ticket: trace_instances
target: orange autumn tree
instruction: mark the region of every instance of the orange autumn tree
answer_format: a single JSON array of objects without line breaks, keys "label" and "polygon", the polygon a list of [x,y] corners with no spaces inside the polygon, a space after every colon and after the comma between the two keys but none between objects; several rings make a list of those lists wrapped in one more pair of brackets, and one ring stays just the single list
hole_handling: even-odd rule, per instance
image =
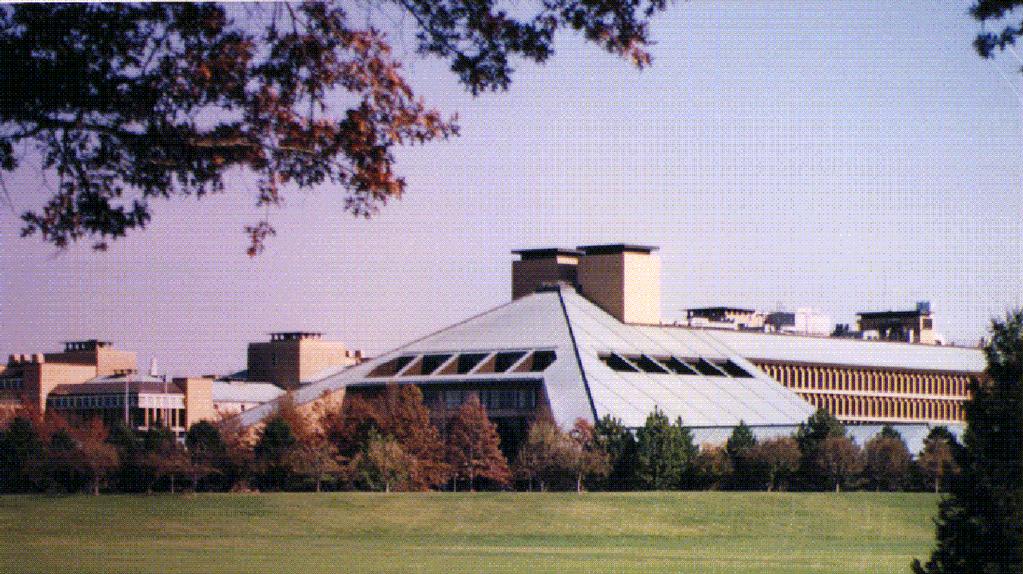
[{"label": "orange autumn tree", "polygon": [[343,456],[352,459],[367,450],[374,434],[393,438],[408,458],[410,466],[407,470],[407,480],[402,486],[411,490],[424,490],[444,484],[449,478],[450,469],[444,459],[445,449],[437,429],[430,420],[429,411],[423,401],[422,392],[414,385],[392,385],[378,395],[366,397],[360,396],[346,397],[343,407],[324,413],[321,419],[325,434]]},{"label": "orange autumn tree", "polygon": [[447,461],[451,466],[454,480],[462,479],[468,481],[470,488],[474,492],[477,478],[484,478],[499,486],[504,486],[509,483],[511,476],[507,460],[500,450],[500,440],[495,426],[489,419],[485,409],[474,394],[460,407],[456,416],[449,425],[447,448]]}]

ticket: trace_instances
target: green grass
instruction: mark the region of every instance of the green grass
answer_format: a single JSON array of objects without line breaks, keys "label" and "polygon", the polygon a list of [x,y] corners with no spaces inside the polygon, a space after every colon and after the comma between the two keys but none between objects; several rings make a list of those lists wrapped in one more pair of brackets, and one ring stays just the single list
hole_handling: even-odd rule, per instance
[{"label": "green grass", "polygon": [[860,573],[907,572],[912,557],[925,557],[932,545],[937,496],[925,494],[831,494],[695,492],[691,493],[419,494],[373,494],[369,493],[72,497],[0,496],[0,572],[172,572],[179,573],[252,572],[285,573],[411,572],[415,573],[538,572]]}]

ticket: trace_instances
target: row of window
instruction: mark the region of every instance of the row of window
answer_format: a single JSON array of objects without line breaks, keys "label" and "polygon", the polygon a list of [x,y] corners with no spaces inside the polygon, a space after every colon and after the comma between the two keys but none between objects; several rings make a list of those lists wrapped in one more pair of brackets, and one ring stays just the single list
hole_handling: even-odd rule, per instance
[{"label": "row of window", "polygon": [[23,386],[23,379],[19,377],[4,377],[0,379],[0,390],[22,390]]},{"label": "row of window", "polygon": [[367,376],[372,377],[456,375],[505,373],[510,372],[543,372],[557,359],[554,350],[520,350],[488,353],[484,352],[410,355],[399,356],[375,367]]},{"label": "row of window", "polygon": [[707,359],[700,357],[653,356],[645,354],[635,355],[612,353],[598,355],[600,360],[613,370],[621,372],[685,375],[695,375],[742,378],[753,378],[753,375],[731,360],[725,359]]},{"label": "row of window", "polygon": [[477,396],[482,405],[489,411],[500,410],[519,410],[534,409],[536,405],[536,392],[531,389],[497,389],[475,390],[451,390],[425,389],[424,394],[424,403],[440,406],[442,405],[447,409],[456,409],[469,400],[473,395]]},{"label": "row of window", "polygon": [[[50,397],[47,401],[48,406],[56,408],[63,408],[67,409],[76,408],[105,408],[124,407],[124,395],[107,395],[105,396],[70,396]],[[130,406],[137,406],[137,396],[130,396]]]}]

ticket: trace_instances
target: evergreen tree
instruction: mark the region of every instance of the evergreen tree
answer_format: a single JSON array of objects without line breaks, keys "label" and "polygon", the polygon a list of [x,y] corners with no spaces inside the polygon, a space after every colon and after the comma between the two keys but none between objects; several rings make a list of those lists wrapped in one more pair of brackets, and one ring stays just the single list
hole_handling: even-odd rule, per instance
[{"label": "evergreen tree", "polygon": [[946,477],[956,474],[959,470],[955,462],[954,451],[960,447],[954,435],[944,426],[939,426],[932,429],[924,441],[924,446],[918,457],[918,465],[928,486],[932,488],[935,493],[940,493]]},{"label": "evergreen tree", "polygon": [[635,487],[636,481],[635,473],[637,465],[637,445],[635,435],[622,425],[621,421],[606,414],[595,426],[597,440],[602,449],[609,454],[611,469],[610,473],[604,483],[609,490],[629,490]]},{"label": "evergreen tree", "polygon": [[145,460],[145,455],[141,438],[138,432],[127,426],[121,421],[111,427],[107,441],[117,450],[120,463],[120,467],[113,477],[120,492],[140,492],[145,490],[147,484]]},{"label": "evergreen tree", "polygon": [[29,418],[19,416],[13,419],[7,429],[0,434],[0,492],[24,492],[30,489],[32,485],[30,467],[32,461],[43,457],[45,448],[43,441]]},{"label": "evergreen tree", "polygon": [[286,486],[289,473],[287,457],[296,444],[297,440],[291,429],[290,424],[285,419],[278,417],[273,417],[267,423],[259,440],[254,449],[254,459],[262,475],[262,483],[264,487],[280,489]]},{"label": "evergreen tree", "polygon": [[971,384],[971,397],[964,405],[966,424],[962,447],[953,451],[961,472],[949,481],[949,496],[941,502],[937,519],[937,545],[926,565],[914,560],[913,568],[918,574],[959,573],[1009,574],[1023,572],[1023,309],[1007,314],[1005,321],[993,320],[991,341],[985,349],[987,363],[986,376],[983,381],[974,380]]},{"label": "evergreen tree", "polygon": [[740,420],[738,425],[734,429],[725,446],[725,450],[731,462],[734,487],[743,489],[754,488],[757,481],[750,457],[750,452],[757,444],[757,440],[750,427]]},{"label": "evergreen tree", "polygon": [[823,489],[829,486],[828,470],[820,465],[823,460],[820,451],[825,441],[829,438],[833,437],[837,438],[846,436],[846,430],[840,422],[824,409],[818,409],[808,420],[800,424],[795,435],[801,454],[800,470],[799,475],[804,487],[811,489]]},{"label": "evergreen tree", "polygon": [[692,465],[698,453],[698,449],[694,443],[690,431],[684,427],[680,418],[673,424],[669,423],[667,415],[655,407],[654,412],[649,415],[644,426],[637,431],[637,476],[642,487],[654,490],[662,490],[677,489],[683,487],[688,479],[692,478]]}]

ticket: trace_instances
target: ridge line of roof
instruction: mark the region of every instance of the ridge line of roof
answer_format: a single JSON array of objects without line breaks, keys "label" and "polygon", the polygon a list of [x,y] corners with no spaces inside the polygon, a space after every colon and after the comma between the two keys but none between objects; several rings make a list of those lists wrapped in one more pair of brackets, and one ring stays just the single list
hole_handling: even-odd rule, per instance
[{"label": "ridge line of roof", "polygon": [[595,425],[599,421],[595,404],[586,373],[584,368],[573,328],[561,290],[557,291],[559,301],[572,345],[573,350],[583,383],[591,410]]}]

